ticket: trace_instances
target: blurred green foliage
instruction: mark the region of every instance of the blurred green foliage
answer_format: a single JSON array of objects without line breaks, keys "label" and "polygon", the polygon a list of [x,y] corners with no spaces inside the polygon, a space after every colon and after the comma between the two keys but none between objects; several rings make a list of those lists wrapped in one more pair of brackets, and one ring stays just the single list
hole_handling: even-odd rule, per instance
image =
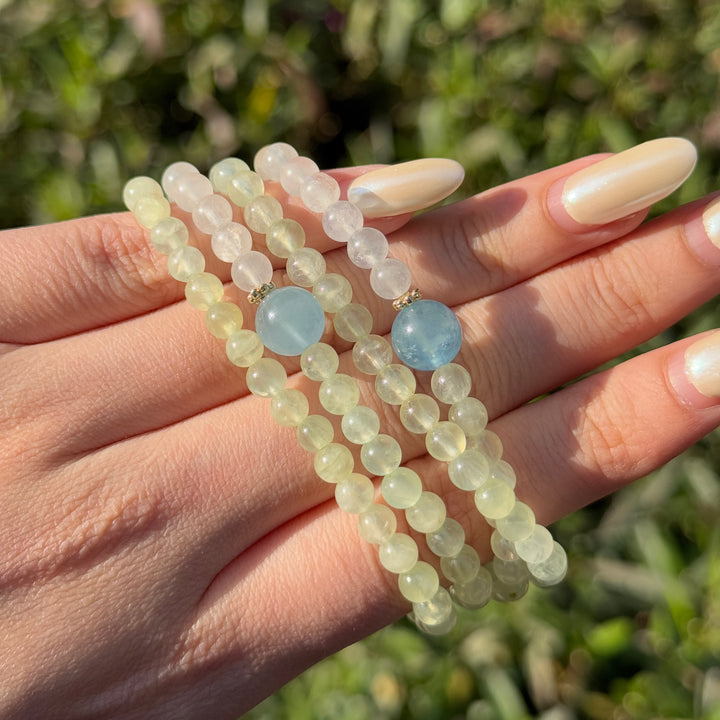
[{"label": "blurred green foliage", "polygon": [[[720,158],[720,4],[713,0],[517,0],[275,0],[155,0],[0,0],[0,226],[7,227],[118,209],[124,180],[141,173],[156,176],[172,161],[186,158],[204,169],[229,153],[249,159],[262,144],[285,139],[326,167],[438,155],[456,158],[467,168],[464,195],[593,152],[618,150],[661,135],[682,135],[696,142],[701,158],[692,179],[657,211],[716,189]],[[469,720],[694,718],[720,720],[720,444],[713,435],[651,477],[559,523],[554,530],[569,552],[572,567],[566,583],[550,592],[534,592],[517,604],[463,617],[449,638],[425,638],[401,622],[317,665],[249,714],[251,720],[270,718],[358,720],[464,718]],[[644,347],[718,325],[713,302]]]}]

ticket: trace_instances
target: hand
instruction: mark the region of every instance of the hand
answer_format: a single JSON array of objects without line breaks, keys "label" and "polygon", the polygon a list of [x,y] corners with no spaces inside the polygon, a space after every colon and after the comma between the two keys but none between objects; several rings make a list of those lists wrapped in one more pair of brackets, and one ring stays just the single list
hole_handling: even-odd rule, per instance
[{"label": "hand", "polygon": [[[182,301],[182,290],[131,215],[119,214],[4,232],[0,242],[4,280],[0,287],[2,481],[0,485],[0,625],[2,632],[0,716],[10,718],[234,718],[318,659],[398,618],[407,610],[392,577],[378,563],[376,549],[358,538],[354,518],[338,510],[331,487],[315,476],[310,455],[298,447],[293,431],[273,424],[266,401],[248,394],[241,371],[226,360],[223,345],[206,332],[201,314]],[[658,333],[718,292],[720,255],[699,224],[707,198],[641,226],[643,210],[602,225],[580,225],[556,199],[565,177],[600,160],[597,156],[541,173],[423,215],[377,221],[390,234],[392,255],[406,259],[426,297],[440,299],[457,308],[466,338],[459,360],[473,372],[473,394],[483,399],[518,477],[517,493],[546,524],[644,475],[703,436],[720,422],[717,400],[691,384],[684,373],[683,354],[693,339],[661,348],[527,404]],[[473,508],[472,497],[455,489],[415,436],[403,432],[394,409],[383,410],[386,431],[402,440],[404,457],[447,502],[450,515],[463,522],[475,547],[486,547],[487,529]],[[304,222],[311,245],[325,249],[329,266],[351,277],[358,299],[373,311],[376,332],[388,332],[395,311],[369,293],[367,279],[320,230],[316,218],[289,201],[288,213]],[[379,407],[365,377],[362,402]],[[210,262],[208,269],[229,280],[228,266]],[[344,188],[360,170],[335,173]],[[292,382],[312,395],[312,385],[298,376]],[[352,373],[347,352],[341,362]]]}]

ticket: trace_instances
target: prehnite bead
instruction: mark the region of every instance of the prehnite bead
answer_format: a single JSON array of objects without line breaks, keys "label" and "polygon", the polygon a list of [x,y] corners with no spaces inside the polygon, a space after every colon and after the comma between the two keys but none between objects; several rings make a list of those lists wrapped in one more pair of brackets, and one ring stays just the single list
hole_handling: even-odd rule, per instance
[{"label": "prehnite bead", "polygon": [[448,414],[448,419],[456,423],[461,427],[468,438],[479,434],[485,430],[488,419],[488,414],[485,406],[479,399],[472,397],[465,397],[452,405],[449,409]]},{"label": "prehnite bead", "polygon": [[439,579],[437,574],[433,567],[424,561],[418,561],[412,569],[407,572],[400,574],[398,578],[398,584],[401,594],[409,601],[413,603],[418,603],[428,601],[435,595],[439,587]]},{"label": "prehnite bead", "polygon": [[245,207],[254,197],[261,196],[264,192],[264,184],[262,178],[255,172],[249,170],[239,172],[232,177],[228,186],[227,193],[230,200],[240,207]]},{"label": "prehnite bead", "polygon": [[217,194],[213,194],[199,200],[192,212],[192,217],[197,229],[204,233],[211,235],[232,221],[233,215],[232,207],[226,198]]},{"label": "prehnite bead", "polygon": [[163,196],[145,196],[138,199],[134,205],[133,214],[139,224],[147,229],[151,229],[158,223],[164,219],[170,217],[171,210],[169,202]]},{"label": "prehnite bead", "polygon": [[192,275],[205,271],[205,258],[203,254],[199,249],[192,246],[185,246],[172,251],[168,257],[168,270],[170,275],[175,279],[181,282],[187,282]]},{"label": "prehnite bead", "polygon": [[445,462],[450,462],[463,452],[466,447],[466,438],[461,428],[451,421],[440,421],[431,427],[427,433],[426,438],[426,447],[430,455],[436,459]]},{"label": "prehnite bead", "polygon": [[417,602],[413,604],[413,611],[415,619],[425,626],[438,626],[446,623],[454,615],[454,609],[451,597],[445,588],[439,587],[433,597],[428,600],[421,602]]},{"label": "prehnite bead", "polygon": [[437,399],[444,403],[451,405],[465,398],[469,395],[471,388],[471,376],[467,369],[456,363],[447,363],[434,371],[431,378],[431,386],[433,393]]},{"label": "prehnite bead", "polygon": [[324,256],[314,248],[304,247],[290,253],[286,265],[286,270],[291,281],[296,285],[303,287],[312,287],[325,272],[326,268],[326,264]]},{"label": "prehnite bead", "polygon": [[353,361],[356,367],[362,372],[369,375],[375,375],[384,367],[391,363],[393,358],[393,352],[390,343],[381,336],[372,334],[357,341],[353,348],[352,353]]},{"label": "prehnite bead", "polygon": [[409,432],[417,434],[425,434],[439,421],[440,411],[438,404],[433,397],[423,394],[413,394],[404,401],[401,406],[399,415],[403,425]]},{"label": "prehnite bead", "polygon": [[322,382],[318,392],[318,397],[321,404],[325,410],[332,414],[339,415],[343,415],[347,413],[351,410],[358,404],[360,395],[358,383],[355,378],[341,373],[337,373],[329,379]]},{"label": "prehnite bead", "polygon": [[516,585],[521,584],[528,579],[529,573],[526,563],[518,558],[511,560],[505,560],[496,557],[492,560],[491,567],[493,576],[498,580],[509,585]]},{"label": "prehnite bead", "polygon": [[365,269],[370,269],[387,257],[389,245],[386,236],[377,229],[369,227],[364,227],[354,233],[348,240],[347,251],[348,256],[352,263],[358,267]]},{"label": "prehnite bead", "polygon": [[282,167],[280,181],[283,188],[288,194],[294,197],[299,197],[302,185],[308,178],[319,172],[319,167],[314,161],[306,157],[297,157],[285,163]]},{"label": "prehnite bead", "polygon": [[376,412],[367,406],[358,405],[342,416],[341,425],[341,429],[347,440],[354,444],[362,445],[368,442],[378,435],[380,427],[380,421]]},{"label": "prehnite bead", "polygon": [[249,292],[254,289],[272,281],[273,271],[271,262],[263,253],[251,250],[236,257],[232,263],[231,272],[231,276],[234,283],[242,290]]},{"label": "prehnite bead", "polygon": [[410,270],[404,262],[400,260],[392,258],[386,258],[373,265],[370,275],[370,281],[372,289],[379,297],[390,300],[395,299],[406,293],[409,289],[412,281]]},{"label": "prehnite bead", "polygon": [[335,498],[338,505],[342,510],[351,514],[359,514],[368,510],[371,506],[373,502],[375,494],[375,487],[369,478],[359,473],[353,473],[336,485],[335,490]]},{"label": "prehnite bead", "polygon": [[234,333],[242,329],[243,323],[243,314],[240,308],[232,302],[222,301],[214,304],[209,307],[205,316],[206,325],[210,333],[215,337],[222,339],[227,339]]},{"label": "prehnite bead", "polygon": [[325,312],[334,313],[349,304],[352,298],[352,287],[347,279],[342,275],[335,273],[324,273],[316,282],[313,286],[312,292]]},{"label": "prehnite bead", "polygon": [[243,160],[233,157],[228,157],[214,164],[211,168],[209,174],[209,178],[216,192],[228,195],[231,179],[238,173],[247,171],[251,168]]},{"label": "prehnite bead", "polygon": [[234,364],[240,367],[248,367],[258,360],[263,355],[264,347],[257,334],[253,331],[242,329],[230,335],[226,343],[226,353],[230,361]]},{"label": "prehnite bead", "polygon": [[402,533],[395,533],[381,544],[379,548],[379,558],[382,565],[389,571],[398,574],[410,571],[414,567],[418,560],[419,553],[417,545],[411,537]]},{"label": "prehnite bead", "polygon": [[180,219],[173,217],[168,217],[161,220],[152,227],[150,234],[150,239],[153,246],[157,251],[168,256],[173,251],[188,244],[189,234],[187,226]]},{"label": "prehnite bead", "polygon": [[340,198],[340,189],[336,180],[326,173],[319,172],[314,175],[306,179],[301,185],[300,196],[303,202],[309,210],[319,213],[323,212]]},{"label": "prehnite bead", "polygon": [[263,147],[258,151],[254,157],[253,164],[256,170],[264,179],[277,181],[281,180],[283,167],[289,162],[298,157],[298,154],[294,147],[286,143],[276,142]]},{"label": "prehnite bead", "polygon": [[214,254],[221,260],[225,262],[231,263],[239,256],[251,250],[252,244],[252,236],[247,228],[239,223],[231,222],[215,230],[211,239],[211,246]]},{"label": "prehnite bead", "polygon": [[446,518],[442,525],[436,530],[426,534],[426,540],[429,548],[433,553],[439,557],[454,557],[460,552],[465,543],[465,533],[462,525],[458,522],[451,518]]},{"label": "prehnite bead", "polygon": [[490,543],[494,556],[502,560],[508,561],[517,560],[518,556],[515,550],[514,544],[510,541],[502,536],[497,530],[494,530],[491,535]]},{"label": "prehnite bead", "polygon": [[364,218],[362,212],[357,206],[347,201],[338,201],[329,206],[324,212],[322,218],[322,225],[325,232],[330,238],[339,243],[347,243],[351,236],[364,225]]},{"label": "prehnite bead", "polygon": [[173,199],[182,210],[192,213],[199,202],[208,196],[213,194],[213,189],[212,184],[208,178],[197,172],[188,172],[179,176],[174,185],[175,194]]},{"label": "prehnite bead", "polygon": [[246,381],[248,390],[255,395],[262,397],[271,397],[275,395],[285,387],[287,380],[287,374],[284,367],[276,360],[272,358],[261,358],[247,368]]},{"label": "prehnite bead", "polygon": [[442,622],[431,624],[425,623],[418,619],[413,613],[411,618],[414,622],[416,626],[423,634],[433,636],[440,636],[448,634],[454,627],[457,621],[457,615],[453,607],[451,614],[447,619]]},{"label": "prehnite bead", "polygon": [[499,602],[513,602],[522,598],[527,592],[529,585],[528,579],[515,583],[508,583],[496,578],[493,583],[493,587],[492,598]]},{"label": "prehnite bead", "polygon": [[550,532],[544,526],[536,524],[529,536],[515,543],[515,546],[518,556],[528,563],[537,564],[544,562],[550,557],[554,547],[554,541]]},{"label": "prehnite bead", "polygon": [[319,415],[309,415],[298,424],[296,434],[298,442],[303,449],[314,453],[321,449],[333,441],[334,431],[331,423],[325,416]]},{"label": "prehnite bead", "polygon": [[389,506],[399,509],[407,509],[414,506],[419,501],[423,491],[421,478],[416,472],[406,467],[399,467],[393,471],[385,475],[381,483],[381,494]]},{"label": "prehnite bead", "polygon": [[502,442],[497,434],[487,429],[476,435],[468,436],[468,447],[483,453],[492,464],[501,458],[503,450]]},{"label": "prehnite bead", "polygon": [[199,170],[191,163],[183,161],[179,161],[171,164],[166,168],[161,177],[161,181],[162,187],[168,197],[171,201],[175,202],[176,190],[176,184],[181,177],[186,174],[199,174]]},{"label": "prehnite bead", "polygon": [[400,405],[414,393],[416,388],[416,380],[414,375],[410,369],[403,365],[397,364],[390,364],[380,370],[377,374],[375,380],[375,388],[378,395],[383,401],[391,405]]},{"label": "prehnite bead", "polygon": [[501,481],[490,478],[475,492],[475,503],[477,508],[484,517],[490,520],[496,520],[507,515],[512,509],[515,502],[515,496],[513,490],[507,485]]},{"label": "prehnite bead", "polygon": [[140,198],[148,196],[152,196],[163,197],[163,188],[153,179],[146,176],[139,176],[131,179],[124,186],[122,195],[124,203],[128,210],[134,211],[135,205]]},{"label": "prehnite bead", "polygon": [[490,600],[492,596],[493,586],[493,581],[492,576],[486,568],[480,567],[476,576],[471,580],[465,583],[457,583],[452,586],[450,590],[451,597],[460,605],[470,610],[478,610],[485,606]]},{"label": "prehnite bead", "polygon": [[332,378],[336,374],[339,364],[339,358],[336,350],[330,344],[319,342],[311,345],[302,352],[300,359],[300,365],[303,372],[309,379],[319,382]]},{"label": "prehnite bead", "polygon": [[296,427],[308,416],[309,410],[309,403],[305,394],[296,389],[288,388],[273,395],[270,406],[272,417],[279,424],[285,427]]},{"label": "prehnite bead", "polygon": [[423,491],[420,497],[416,503],[405,511],[407,521],[410,526],[418,532],[429,533],[436,531],[442,525],[446,518],[446,508],[442,499],[437,495],[429,491]]},{"label": "prehnite bead", "polygon": [[214,274],[204,272],[200,272],[190,276],[185,287],[185,295],[187,300],[190,305],[199,310],[205,311],[222,299],[224,292],[223,282]]},{"label": "prehnite bead", "polygon": [[333,318],[333,324],[335,331],[339,337],[350,342],[356,342],[365,337],[371,332],[373,320],[371,313],[365,306],[354,303],[348,303],[337,311]]},{"label": "prehnite bead", "polygon": [[515,472],[510,464],[503,460],[499,459],[491,466],[490,477],[501,481],[508,485],[512,489],[514,489],[517,481]]},{"label": "prehnite bead", "polygon": [[336,483],[340,482],[346,478],[353,472],[354,462],[351,452],[346,446],[339,443],[329,443],[315,453],[314,462],[314,468],[319,477],[325,481],[331,483]]},{"label": "prehnite bead", "polygon": [[244,207],[244,216],[245,222],[249,229],[261,234],[266,234],[272,224],[282,219],[283,215],[283,211],[282,206],[278,200],[272,196],[268,195],[258,195],[250,200]]},{"label": "prehnite bead", "polygon": [[464,544],[458,553],[453,556],[441,558],[441,569],[446,578],[453,583],[460,584],[467,584],[477,576],[481,568],[481,564],[479,556],[476,550],[471,546]]},{"label": "prehnite bead", "polygon": [[392,437],[388,435],[380,433],[361,447],[361,461],[363,465],[372,475],[381,476],[385,475],[398,468],[402,459],[402,452],[399,443]]},{"label": "prehnite bead", "polygon": [[279,355],[288,356],[299,355],[310,346],[319,341],[324,331],[325,323],[325,316],[321,308],[311,293],[301,288],[288,286],[271,291],[259,305],[255,320],[256,330],[262,342],[271,350]]},{"label": "prehnite bead", "polygon": [[459,322],[452,310],[442,303],[432,300],[419,300],[403,308],[396,317],[391,330],[392,345],[399,358],[407,365],[418,370],[434,370],[452,361],[459,351],[462,341],[462,334]]},{"label": "prehnite bead", "polygon": [[455,486],[462,490],[469,491],[474,491],[481,487],[489,477],[489,464],[487,458],[481,453],[476,450],[471,449],[467,449],[448,463],[448,473],[451,480]]},{"label": "prehnite bead", "polygon": [[562,581],[566,575],[568,567],[568,562],[566,552],[559,543],[554,542],[552,551],[547,559],[538,563],[528,563],[528,569],[531,574],[531,578],[532,582],[540,587],[546,587],[554,585]]},{"label": "prehnite bead", "polygon": [[266,244],[269,251],[276,256],[285,259],[289,257],[291,253],[305,246],[306,236],[303,228],[297,221],[287,218],[281,218],[270,225],[266,233]]},{"label": "prehnite bead", "polygon": [[397,518],[390,508],[379,504],[375,504],[358,516],[359,535],[369,543],[380,545],[388,541],[395,532],[397,525]]}]

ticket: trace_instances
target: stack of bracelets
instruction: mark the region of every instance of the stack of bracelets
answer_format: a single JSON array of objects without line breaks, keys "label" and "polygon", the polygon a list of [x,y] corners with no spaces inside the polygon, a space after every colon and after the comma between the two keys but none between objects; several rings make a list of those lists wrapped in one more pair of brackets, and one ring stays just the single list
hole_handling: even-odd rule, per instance
[{"label": "stack of bracelets", "polygon": [[[502,456],[502,441],[486,427],[488,416],[484,405],[471,395],[471,376],[465,368],[453,362],[461,346],[461,327],[453,311],[442,303],[424,298],[412,285],[410,270],[403,261],[388,257],[388,239],[379,230],[364,226],[364,214],[352,200],[341,200],[338,181],[283,142],[260,149],[254,160],[255,172],[236,157],[216,163],[206,178],[190,163],[176,162],[163,173],[161,185],[149,177],[137,177],[125,184],[123,202],[149,234],[154,249],[168,256],[169,273],[184,284],[187,302],[204,313],[208,331],[226,342],[226,354],[234,365],[247,369],[246,384],[252,394],[269,398],[272,417],[282,426],[294,428],[299,444],[314,455],[314,470],[323,481],[334,484],[337,504],[344,511],[357,515],[360,536],[378,546],[381,565],[398,576],[399,590],[413,606],[410,616],[419,628],[434,635],[451,630],[456,618],[453,602],[470,609],[481,608],[491,600],[515,600],[526,593],[529,581],[543,587],[561,582],[568,566],[565,551],[537,521],[531,508],[515,498],[515,472]],[[374,377],[378,398],[399,408],[399,419],[408,432],[424,435],[428,454],[447,465],[450,480],[460,489],[474,493],[475,506],[491,528],[492,562],[483,568],[477,551],[466,543],[462,525],[448,516],[443,498],[425,489],[419,474],[403,465],[400,443],[380,430],[380,418],[372,408],[359,404],[360,389],[356,378],[338,371],[340,357],[331,345],[321,342],[327,313],[337,336],[353,344],[352,359],[359,372]],[[265,181],[279,182],[290,197],[299,197],[308,210],[320,214],[325,233],[337,243],[345,243],[352,264],[370,271],[370,286],[379,297],[392,301],[397,313],[389,340],[372,332],[373,317],[367,308],[353,301],[351,284],[343,275],[327,272],[323,254],[305,245],[305,231],[297,221],[284,217],[281,202],[265,192]],[[257,307],[254,331],[243,327],[244,315],[238,304],[225,300],[221,278],[205,271],[205,259],[200,249],[189,245],[189,227],[171,213],[171,201],[190,214],[198,231],[210,235],[212,250],[220,260],[230,263],[232,280]],[[287,372],[273,354],[300,358],[301,373],[318,384],[319,403],[326,412],[341,418],[342,433],[348,442],[360,446],[360,458],[366,474],[355,472],[353,454],[345,444],[335,441],[333,425],[325,415],[309,414],[309,401],[302,391],[286,387]],[[397,517],[391,508],[404,511],[408,527],[425,536],[427,548],[436,555],[450,589],[444,588],[433,565],[419,559],[419,548],[412,536],[397,531]],[[286,273],[293,286],[275,287],[271,259],[252,247],[251,230],[264,236],[267,251],[286,261]],[[431,395],[416,392],[415,371],[431,371]],[[233,203],[243,209],[245,225],[233,221]],[[379,503],[371,477],[381,478]],[[448,405],[447,420],[441,420],[441,405]]]}]

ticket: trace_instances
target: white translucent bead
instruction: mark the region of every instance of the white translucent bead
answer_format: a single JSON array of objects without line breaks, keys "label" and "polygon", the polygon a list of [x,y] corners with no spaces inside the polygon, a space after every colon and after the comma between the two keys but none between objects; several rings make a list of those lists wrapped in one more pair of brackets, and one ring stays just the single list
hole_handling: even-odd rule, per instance
[{"label": "white translucent bead", "polygon": [[232,264],[231,271],[232,281],[241,289],[248,292],[269,282],[272,280],[273,270],[271,262],[263,253],[256,251],[250,251],[236,257]]},{"label": "white translucent bead", "polygon": [[331,483],[336,483],[340,482],[346,478],[353,472],[354,462],[351,452],[346,446],[339,443],[329,443],[315,453],[314,462],[314,468],[319,477],[325,481]]},{"label": "white translucent bead", "polygon": [[328,313],[335,313],[342,308],[348,305],[352,298],[352,287],[347,279],[342,275],[335,273],[324,273],[316,282],[313,286],[312,292],[315,297],[324,311]]},{"label": "white translucent bead", "polygon": [[442,525],[436,530],[426,534],[426,540],[429,548],[433,553],[439,557],[452,557],[457,555],[461,550],[465,543],[465,533],[461,524],[452,518],[446,518]]},{"label": "white translucent bead", "polygon": [[431,380],[431,386],[433,393],[438,400],[451,405],[467,397],[471,388],[471,377],[469,372],[462,366],[456,363],[448,363],[435,370],[432,375]]},{"label": "white translucent bead", "polygon": [[238,256],[248,252],[252,246],[252,237],[249,231],[244,225],[235,222],[231,222],[219,228],[213,234],[211,240],[211,246],[214,253],[219,259],[225,262],[232,263]]},{"label": "white translucent bead", "polygon": [[306,179],[301,185],[300,196],[303,202],[309,210],[319,213],[324,212],[329,206],[339,200],[340,196],[340,189],[336,180],[326,173],[319,172],[314,175]]},{"label": "white translucent bead", "polygon": [[312,287],[317,281],[325,273],[326,267],[325,257],[319,252],[313,248],[303,247],[291,253],[287,261],[286,270],[291,281],[296,285],[303,287]]},{"label": "white translucent bead", "polygon": [[503,482],[489,478],[475,493],[475,503],[480,513],[486,518],[492,520],[496,520],[508,514],[512,509],[515,502],[515,496],[513,491]]},{"label": "white translucent bead", "polygon": [[228,195],[231,180],[238,173],[247,171],[251,168],[243,160],[234,157],[230,157],[221,160],[212,166],[209,173],[209,178],[216,192]]},{"label": "white translucent bead", "polygon": [[231,201],[240,207],[244,208],[253,198],[264,195],[264,184],[262,178],[255,172],[248,170],[239,172],[232,177],[229,184],[227,194]]},{"label": "white translucent bead", "polygon": [[175,201],[179,207],[187,212],[192,213],[200,201],[206,197],[213,194],[213,189],[212,184],[208,178],[201,174],[188,172],[179,176],[177,180],[174,184],[175,192]]},{"label": "white translucent bead", "polygon": [[416,380],[412,371],[404,365],[398,364],[390,364],[380,370],[377,374],[375,380],[375,388],[378,395],[383,401],[391,405],[400,405],[414,393],[416,388]]},{"label": "white translucent bead", "polygon": [[397,518],[390,508],[380,504],[376,504],[358,516],[358,527],[360,536],[368,542],[375,544],[380,545],[388,541],[395,532],[397,525]]},{"label": "white translucent bead", "polygon": [[392,300],[397,298],[404,294],[409,290],[412,280],[410,271],[406,264],[400,260],[392,258],[387,258],[373,265],[370,275],[370,281],[373,291],[381,298]]},{"label": "white translucent bead", "polygon": [[333,326],[338,336],[345,340],[352,342],[356,342],[362,338],[368,336],[372,328],[373,319],[371,313],[365,306],[354,303],[348,303],[337,311],[333,318]]},{"label": "white translucent bead", "polygon": [[464,544],[458,553],[453,556],[441,558],[441,569],[446,578],[453,583],[460,584],[468,583],[476,577],[481,568],[481,564],[479,556],[476,550],[471,546]]},{"label": "white translucent bead", "polygon": [[529,585],[529,580],[527,579],[513,583],[507,583],[495,577],[493,584],[493,591],[492,595],[493,599],[499,602],[513,602],[522,598],[527,592]]},{"label": "white translucent bead", "polygon": [[348,256],[352,263],[358,267],[365,269],[370,269],[387,257],[388,249],[388,242],[386,236],[377,229],[369,227],[365,227],[358,230],[349,238],[347,248]]},{"label": "white translucent bead", "polygon": [[419,532],[428,533],[433,532],[441,526],[446,517],[446,509],[443,501],[437,494],[424,490],[416,503],[405,511],[408,524],[415,530]]},{"label": "white translucent bead", "polygon": [[275,395],[285,387],[287,380],[287,373],[281,363],[272,358],[261,358],[247,368],[246,381],[248,390],[255,395],[262,397],[271,397]]},{"label": "white translucent bead", "polygon": [[399,509],[407,509],[414,506],[419,501],[423,491],[421,477],[414,471],[405,467],[399,467],[384,476],[381,483],[381,493],[386,502],[392,507]]},{"label": "white translucent bead", "polygon": [[222,281],[214,274],[204,272],[200,272],[190,276],[185,287],[185,296],[189,304],[193,307],[202,311],[206,311],[213,305],[219,302],[222,298],[224,293],[224,289]]},{"label": "white translucent bead", "polygon": [[454,614],[454,609],[451,597],[445,588],[439,587],[433,597],[423,602],[417,602],[413,604],[413,611],[415,619],[424,626],[437,626],[445,624]]},{"label": "white translucent bead", "polygon": [[380,433],[361,447],[361,461],[364,467],[373,475],[382,476],[387,474],[398,468],[402,459],[402,452],[399,444],[393,437]]},{"label": "white translucent bead", "polygon": [[568,565],[567,556],[562,546],[558,543],[554,541],[552,551],[547,559],[538,563],[528,563],[528,569],[531,574],[531,581],[540,587],[547,587],[557,584],[563,580],[567,573]]},{"label": "white translucent bead", "polygon": [[433,397],[423,394],[413,394],[402,403],[399,414],[402,424],[409,432],[417,434],[425,434],[439,421],[440,411],[438,404]]},{"label": "white translucent bead", "polygon": [[272,416],[275,421],[282,426],[287,427],[296,427],[308,416],[309,410],[309,404],[307,398],[304,393],[296,389],[289,388],[276,393],[272,398],[270,407]]},{"label": "white translucent bead", "polygon": [[336,415],[343,415],[350,411],[358,404],[360,395],[357,381],[352,377],[342,373],[338,373],[321,383],[318,393],[319,400],[322,406],[329,412]]},{"label": "white translucent bead", "polygon": [[467,449],[448,464],[448,473],[451,480],[455,486],[462,490],[469,491],[473,491],[479,488],[485,483],[489,476],[489,464],[487,458],[481,453],[472,449]]},{"label": "white translucent bead", "polygon": [[491,535],[490,542],[492,551],[496,558],[507,561],[510,561],[518,559],[514,544],[510,541],[502,536],[497,530],[494,530]]},{"label": "white translucent bead", "polygon": [[514,543],[518,556],[528,563],[535,564],[541,563],[548,559],[553,551],[554,541],[550,532],[544,526],[536,524],[533,529],[530,535],[522,540]]},{"label": "white translucent bead", "polygon": [[206,325],[211,334],[216,337],[222,339],[227,339],[234,333],[242,329],[243,323],[243,314],[240,308],[234,303],[225,301],[221,301],[210,306],[207,311],[205,318]]},{"label": "white translucent bead", "polygon": [[172,202],[176,202],[176,185],[181,176],[188,174],[199,174],[199,170],[189,162],[180,161],[170,164],[163,173],[161,179],[162,187],[168,197]]},{"label": "white translucent bead", "polygon": [[423,622],[419,619],[413,613],[411,618],[419,630],[426,635],[435,636],[440,636],[448,634],[454,627],[457,621],[457,615],[453,606],[451,608],[451,613],[446,619],[441,622],[430,624]]},{"label": "white translucent bead", "polygon": [[153,179],[146,176],[139,176],[131,179],[125,185],[122,193],[123,201],[128,210],[134,211],[135,205],[140,198],[148,196],[152,196],[163,197],[163,188]]},{"label": "white translucent bead", "polygon": [[333,347],[325,343],[319,342],[311,345],[301,354],[300,363],[302,371],[309,379],[320,382],[331,378],[336,374],[339,364],[339,358],[337,353]]},{"label": "white translucent bead", "polygon": [[134,205],[133,214],[139,224],[147,229],[151,229],[157,224],[163,220],[170,217],[171,210],[170,204],[166,198],[162,196],[152,196],[148,195],[143,197],[138,198]]},{"label": "white translucent bead", "polygon": [[382,565],[389,571],[396,574],[407,572],[413,568],[418,560],[419,553],[417,545],[411,537],[402,533],[396,533],[379,545],[379,559]]},{"label": "white translucent bead", "polygon": [[297,221],[287,218],[281,218],[270,225],[266,232],[266,245],[269,251],[279,258],[287,259],[292,252],[304,247],[306,239],[305,233],[303,228]]},{"label": "white translucent bead", "polygon": [[463,430],[468,438],[479,434],[485,430],[488,419],[488,414],[485,405],[478,399],[471,397],[466,397],[455,403],[449,408],[448,415],[448,419],[459,425]]},{"label": "white translucent bead", "polygon": [[436,593],[439,587],[439,579],[437,573],[431,565],[422,561],[418,561],[412,569],[407,572],[400,574],[398,578],[398,584],[401,594],[409,601],[415,603],[424,602],[430,600]]},{"label": "white translucent bead", "polygon": [[465,583],[457,583],[452,586],[450,590],[451,597],[461,606],[471,610],[477,610],[487,605],[492,596],[493,584],[492,576],[486,568],[480,567],[476,576],[471,580]]},{"label": "white translucent bead", "polygon": [[320,415],[309,415],[297,426],[296,435],[298,442],[303,449],[314,453],[332,442],[334,435],[333,427],[329,420],[324,416]]},{"label": "white translucent bead", "polygon": [[226,353],[230,361],[234,364],[240,367],[248,367],[262,357],[264,350],[264,346],[255,332],[245,329],[241,329],[230,336],[226,343]]},{"label": "white translucent bead", "polygon": [[299,197],[302,185],[308,178],[318,173],[319,169],[318,165],[312,160],[306,157],[297,157],[285,163],[281,171],[280,181],[283,188],[290,196]]},{"label": "white translucent bead", "polygon": [[375,375],[381,369],[391,363],[393,358],[393,350],[391,345],[384,337],[372,334],[357,341],[353,348],[352,353],[353,361],[356,367],[364,374]]},{"label": "white translucent bead", "polygon": [[486,429],[482,433],[468,437],[468,447],[483,453],[492,463],[500,459],[503,451],[503,446],[499,436],[495,433]]},{"label": "white translucent bead", "polygon": [[355,444],[361,445],[368,442],[379,433],[380,425],[380,421],[376,412],[367,406],[358,405],[343,415],[341,423],[341,429],[347,440]]},{"label": "white translucent bead", "polygon": [[283,167],[289,162],[298,157],[298,154],[294,147],[286,143],[276,142],[262,148],[256,153],[253,163],[256,172],[261,175],[263,179],[277,181],[281,180]]},{"label": "white translucent bead", "polygon": [[362,474],[357,473],[353,473],[335,486],[335,498],[338,505],[343,511],[352,514],[359,514],[368,510],[371,506],[373,502],[375,493],[375,488],[371,480]]},{"label": "white translucent bead", "polygon": [[501,481],[508,485],[512,489],[514,490],[516,483],[516,475],[510,464],[505,461],[500,459],[493,464],[490,471],[490,477]]},{"label": "white translucent bead", "polygon": [[449,462],[454,459],[464,451],[466,447],[466,438],[460,427],[450,421],[439,421],[429,429],[426,436],[426,447],[430,455],[436,459],[445,462]]},{"label": "white translucent bead", "polygon": [[153,246],[158,252],[168,255],[174,250],[188,244],[189,234],[187,227],[180,219],[173,217],[168,217],[161,220],[152,227],[150,234],[150,239]]},{"label": "white translucent bead", "polygon": [[510,585],[516,585],[521,584],[528,579],[529,573],[526,563],[519,558],[512,560],[505,560],[495,557],[491,564],[491,570],[494,577],[503,583]]},{"label": "white translucent bead", "polygon": [[225,197],[217,194],[212,194],[200,200],[196,205],[192,213],[192,217],[197,229],[204,233],[211,235],[221,228],[232,222],[233,213],[231,205]]},{"label": "white translucent bead", "polygon": [[204,256],[200,250],[192,246],[185,246],[172,251],[168,257],[168,270],[171,276],[178,281],[185,282],[193,275],[204,271],[205,267],[205,260]]},{"label": "white translucent bead", "polygon": [[266,234],[272,224],[283,218],[283,208],[279,201],[275,198],[269,195],[260,195],[251,199],[244,207],[244,216],[245,222],[249,229],[260,234]]},{"label": "white translucent bead", "polygon": [[347,243],[349,239],[355,232],[363,227],[364,219],[362,212],[357,206],[347,201],[338,201],[329,206],[324,212],[322,218],[322,225],[324,230],[328,237],[337,242],[342,243]]}]

